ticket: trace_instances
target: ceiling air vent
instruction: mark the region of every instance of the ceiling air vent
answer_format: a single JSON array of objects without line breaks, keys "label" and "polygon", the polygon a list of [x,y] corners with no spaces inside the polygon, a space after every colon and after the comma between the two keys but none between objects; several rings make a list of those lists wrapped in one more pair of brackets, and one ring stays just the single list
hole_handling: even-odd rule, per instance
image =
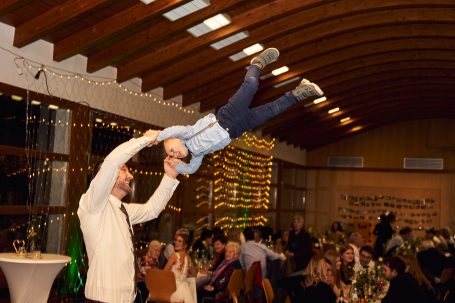
[{"label": "ceiling air vent", "polygon": [[415,169],[436,170],[443,170],[444,168],[443,158],[406,158],[405,156],[404,161],[404,168],[407,169]]},{"label": "ceiling air vent", "polygon": [[362,157],[357,157],[337,156],[329,156],[328,159],[328,166],[331,167],[349,167],[360,168],[364,167],[364,158]]}]

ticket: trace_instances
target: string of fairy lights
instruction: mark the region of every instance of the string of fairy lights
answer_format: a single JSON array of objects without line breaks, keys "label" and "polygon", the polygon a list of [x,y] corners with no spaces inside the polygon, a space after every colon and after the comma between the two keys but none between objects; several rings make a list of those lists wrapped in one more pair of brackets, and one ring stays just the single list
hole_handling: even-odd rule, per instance
[{"label": "string of fairy lights", "polygon": [[58,68],[49,66],[32,61],[23,57],[18,56],[14,60],[14,62],[22,74],[25,67],[31,75],[35,75],[40,71],[47,73],[51,76],[61,80],[78,81],[88,85],[92,85],[94,90],[98,87],[115,87],[125,94],[137,97],[146,98],[151,101],[162,106],[173,107],[187,114],[197,114],[198,112],[197,107],[189,108],[185,108],[176,102],[164,100],[151,93],[136,91],[127,87],[126,85],[119,83],[114,79],[95,77],[85,74],[75,73]]},{"label": "string of fairy lights", "polygon": [[[267,224],[268,220],[265,216],[259,214],[249,213],[250,210],[265,210],[269,209],[270,199],[270,190],[272,166],[273,157],[269,156],[258,155],[251,152],[246,152],[230,145],[222,150],[212,154],[206,165],[212,166],[212,173],[209,178],[200,178],[197,181],[196,194],[196,207],[207,207],[211,205],[208,185],[209,179],[213,179],[213,191],[212,200],[216,218],[213,223],[213,225],[224,229],[243,228],[247,226],[263,226]],[[208,216],[203,216],[196,221],[199,229],[207,225],[208,220]],[[221,213],[230,213],[223,216],[217,216]]]},{"label": "string of fairy lights", "polygon": [[237,138],[237,140],[243,142],[249,147],[253,147],[259,150],[272,150],[275,146],[275,137],[270,140],[264,138],[260,138],[253,134],[251,135],[247,134],[249,133],[244,132],[241,137]]},{"label": "string of fairy lights", "polygon": [[217,219],[214,223],[214,226],[219,227],[224,230],[226,230],[236,228],[243,228],[246,226],[264,226],[267,224],[268,220],[265,216],[261,215],[257,215],[259,216],[244,218],[246,217],[233,218],[228,216]]},{"label": "string of fairy lights", "polygon": [[[100,118],[96,118],[95,122],[86,124],[80,123],[73,123],[71,127],[80,128],[93,128],[114,130],[117,132],[127,135],[140,135],[144,132],[139,129],[133,128],[128,125],[121,125],[115,121],[105,122]],[[259,150],[264,150],[271,151],[275,146],[275,139],[268,140],[263,138],[260,138],[255,135],[244,132],[241,137],[235,139],[240,142],[244,142],[248,147],[252,147]],[[47,119],[38,117],[36,115],[32,115],[27,118],[29,123],[38,123],[50,127],[60,127],[67,128],[70,124],[68,121]],[[23,97],[14,95],[10,98],[15,101],[22,101]],[[32,99],[31,104],[33,106],[40,106],[41,102]],[[9,120],[20,119],[15,116],[5,117],[4,120]],[[67,111],[71,111],[68,108]]]}]

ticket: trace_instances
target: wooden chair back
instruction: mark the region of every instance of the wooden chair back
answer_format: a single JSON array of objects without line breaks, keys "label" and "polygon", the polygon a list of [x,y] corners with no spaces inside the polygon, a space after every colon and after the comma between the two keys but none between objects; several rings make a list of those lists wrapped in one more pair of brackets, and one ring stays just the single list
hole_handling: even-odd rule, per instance
[{"label": "wooden chair back", "polygon": [[267,277],[262,280],[262,284],[264,291],[267,303],[272,303],[274,299],[274,291],[270,281]]},{"label": "wooden chair back", "polygon": [[252,263],[251,267],[247,270],[245,277],[244,286],[245,295],[249,295],[252,291],[253,290],[254,280],[256,273],[256,271],[260,269],[260,261],[258,261],[253,263]]},{"label": "wooden chair back", "polygon": [[156,302],[171,302],[170,299],[171,295],[176,291],[176,285],[175,276],[173,272],[168,270],[164,270],[152,268],[146,270],[146,274],[145,279],[146,286],[149,292],[148,300]]},{"label": "wooden chair back", "polygon": [[229,281],[227,288],[229,292],[229,297],[235,302],[233,303],[237,303],[242,289],[244,284],[244,277],[243,270],[241,269],[235,269],[232,274]]}]

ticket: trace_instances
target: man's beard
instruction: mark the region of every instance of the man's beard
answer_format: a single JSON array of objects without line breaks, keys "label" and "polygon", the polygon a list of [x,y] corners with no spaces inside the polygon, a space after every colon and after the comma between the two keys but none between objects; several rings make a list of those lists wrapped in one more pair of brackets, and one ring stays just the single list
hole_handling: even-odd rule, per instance
[{"label": "man's beard", "polygon": [[117,187],[126,194],[129,194],[131,192],[132,188],[131,188],[133,181],[133,179],[129,181],[129,183],[126,182],[126,175],[122,182],[117,182]]}]

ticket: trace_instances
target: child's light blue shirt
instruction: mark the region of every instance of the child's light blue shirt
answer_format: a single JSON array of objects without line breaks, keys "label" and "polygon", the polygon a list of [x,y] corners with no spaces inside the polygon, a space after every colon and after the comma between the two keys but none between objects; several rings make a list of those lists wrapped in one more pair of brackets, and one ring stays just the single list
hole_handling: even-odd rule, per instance
[{"label": "child's light blue shirt", "polygon": [[213,114],[209,114],[198,120],[194,125],[186,126],[175,126],[169,127],[161,131],[157,139],[159,141],[174,137],[181,139],[190,152],[192,157],[189,163],[180,163],[176,165],[177,172],[181,174],[191,174],[197,171],[201,164],[202,160],[205,155],[221,149],[228,145],[231,141],[228,132],[217,123],[216,116]]}]

